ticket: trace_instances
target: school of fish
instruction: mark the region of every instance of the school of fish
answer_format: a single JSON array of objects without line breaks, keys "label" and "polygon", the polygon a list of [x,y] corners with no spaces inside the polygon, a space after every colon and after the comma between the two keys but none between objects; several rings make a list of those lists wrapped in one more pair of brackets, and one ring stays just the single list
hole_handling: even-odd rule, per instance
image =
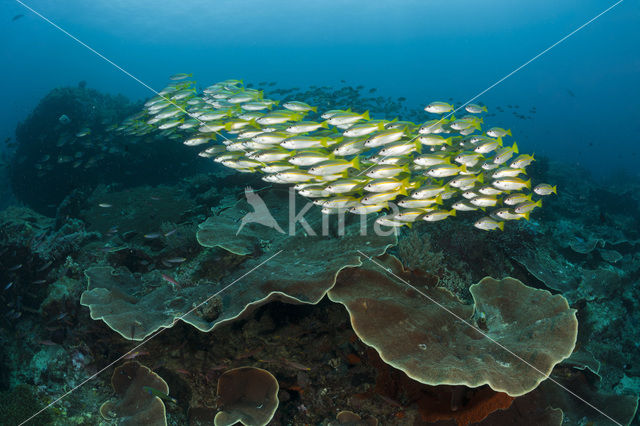
[{"label": "school of fish", "polygon": [[201,147],[199,155],[241,172],[263,174],[262,179],[271,183],[293,185],[299,194],[313,200],[326,215],[346,211],[356,214],[383,213],[375,220],[382,226],[401,227],[420,220],[433,222],[456,216],[457,212],[481,211],[486,214],[474,222],[474,227],[487,231],[503,229],[506,221],[528,219],[531,211],[542,205],[539,197],[557,193],[556,187],[542,183],[533,188],[525,170],[534,160],[533,155],[519,154],[516,142],[504,143],[512,132],[496,126],[483,131],[482,113],[488,111],[485,106],[473,104],[464,105],[465,115],[456,118],[454,105],[435,101],[425,107],[425,112],[438,116],[419,124],[406,121],[371,119],[368,112],[356,112],[349,109],[317,112],[317,108],[300,101],[288,101],[279,106],[279,101],[264,98],[262,91],[244,87],[241,80],[227,80],[210,86],[198,93],[190,74],[177,74],[169,78],[174,81],[144,104],[144,109],[112,130],[131,135],[142,136],[157,131],[169,138],[182,140],[185,145]]}]

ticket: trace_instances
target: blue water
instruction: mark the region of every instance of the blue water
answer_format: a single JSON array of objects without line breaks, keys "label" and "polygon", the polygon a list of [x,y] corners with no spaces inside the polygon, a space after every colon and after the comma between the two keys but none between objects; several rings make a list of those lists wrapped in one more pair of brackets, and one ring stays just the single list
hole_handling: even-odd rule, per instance
[{"label": "blue water", "polygon": [[[435,3],[422,1],[364,2],[335,1],[313,2],[286,1],[270,2],[242,1],[68,1],[32,0],[25,3],[156,90],[162,89],[173,72],[191,72],[204,86],[228,78],[241,78],[247,81],[278,81],[280,87],[351,84],[377,88],[383,96],[406,97],[408,106],[420,110],[427,102],[451,97],[460,102],[469,100],[613,4],[596,0],[519,2],[505,1],[478,2],[459,1]],[[568,167],[583,166],[599,177],[622,171],[637,176],[640,138],[640,53],[639,44],[640,3],[625,1],[479,98],[493,111],[496,106],[518,105],[522,112],[537,107],[532,120],[519,120],[508,111],[490,119],[491,124],[512,128],[521,149],[565,162]],[[150,97],[150,91],[16,2],[7,0],[0,4],[0,48],[1,68],[0,138],[12,136],[16,126],[51,88],[87,81],[89,87],[138,99]],[[16,14],[25,14],[23,18],[11,21]]]}]

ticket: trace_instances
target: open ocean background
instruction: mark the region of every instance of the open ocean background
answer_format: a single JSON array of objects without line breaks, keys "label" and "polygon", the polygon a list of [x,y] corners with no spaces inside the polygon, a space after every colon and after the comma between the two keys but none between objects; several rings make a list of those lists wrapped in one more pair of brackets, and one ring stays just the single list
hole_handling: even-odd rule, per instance
[{"label": "open ocean background", "polygon": [[[339,86],[342,79],[349,85],[376,88],[381,96],[407,97],[407,106],[420,110],[430,101],[451,98],[464,103],[614,3],[594,0],[520,2],[504,1],[477,2],[467,1],[433,2],[403,0],[391,2],[326,1],[322,2],[277,1],[127,1],[31,0],[27,4],[158,91],[173,73],[190,72],[203,87],[231,77],[252,81],[278,81],[278,87]],[[506,109],[490,122],[512,130],[521,149],[562,161],[567,167],[584,166],[595,176],[626,175],[638,176],[640,129],[640,33],[637,26],[640,16],[640,2],[626,1],[479,98],[493,113],[498,105]],[[0,2],[0,51],[1,71],[0,138],[12,137],[16,126],[54,86],[76,86],[82,79],[99,91],[123,94],[134,100],[152,96],[148,90],[14,1]],[[521,111],[537,108],[532,120],[520,120],[505,105],[518,105]],[[11,21],[16,14],[25,14],[23,18]]]}]

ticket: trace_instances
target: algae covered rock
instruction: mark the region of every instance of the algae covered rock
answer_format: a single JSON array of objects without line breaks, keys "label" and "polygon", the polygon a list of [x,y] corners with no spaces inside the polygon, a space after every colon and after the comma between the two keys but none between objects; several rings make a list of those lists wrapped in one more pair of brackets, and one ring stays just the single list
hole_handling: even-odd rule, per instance
[{"label": "algae covered rock", "polygon": [[[0,423],[8,425],[17,425],[24,421],[43,408],[45,404],[37,397],[33,387],[25,384],[21,384],[9,391],[0,393]],[[28,424],[36,426],[43,426],[53,424],[53,415],[51,411],[45,410],[29,422]]]}]

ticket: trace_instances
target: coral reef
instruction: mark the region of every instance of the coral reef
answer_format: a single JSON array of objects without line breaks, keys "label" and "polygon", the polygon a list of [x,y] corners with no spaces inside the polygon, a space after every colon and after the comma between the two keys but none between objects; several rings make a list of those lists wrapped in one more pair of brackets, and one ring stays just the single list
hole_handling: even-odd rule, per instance
[{"label": "coral reef", "polygon": [[[363,341],[377,350],[383,360],[420,382],[431,385],[461,385],[476,387],[487,384],[494,390],[516,396],[525,394],[536,388],[557,363],[568,357],[573,350],[577,336],[577,319],[564,298],[545,291],[531,288],[510,277],[499,281],[488,277],[469,287],[476,306],[464,304],[450,292],[440,288],[426,289],[403,270],[399,261],[391,255],[358,268],[345,269],[339,276],[335,287],[328,292],[329,299],[343,304],[349,312],[354,330]],[[408,283],[421,290],[420,294],[409,287]]]},{"label": "coral reef", "polygon": [[169,387],[161,377],[136,361],[130,361],[116,368],[113,373],[112,384],[117,400],[104,402],[100,407],[100,412],[104,419],[111,421],[117,420],[117,424],[125,426],[147,425],[152,426],[167,426],[165,405],[159,395],[168,395]]},{"label": "coral reef", "polygon": [[[232,209],[225,210],[201,224],[197,236],[199,243],[206,247],[220,247],[235,254],[247,257],[234,272],[215,284],[210,281],[201,282],[188,278],[175,285],[155,272],[145,273],[139,281],[125,267],[115,271],[110,267],[92,267],[85,272],[89,282],[87,289],[82,295],[80,303],[90,308],[92,319],[102,319],[125,338],[141,340],[161,328],[171,327],[179,319],[203,331],[210,331],[219,324],[233,320],[247,310],[273,299],[301,303],[317,303],[334,284],[336,275],[342,268],[359,265],[362,256],[383,254],[388,246],[395,244],[395,235],[380,236],[376,235],[366,236],[360,234],[360,222],[347,223],[341,235],[334,236],[312,235],[313,228],[320,234],[323,218],[317,208],[310,210],[306,217],[306,233],[287,235],[259,224],[249,223],[236,238],[239,221],[248,211],[245,201],[241,202]],[[288,209],[282,207],[282,195],[270,194],[264,198],[272,215],[281,219],[289,217]],[[224,297],[212,299],[222,288],[226,289]],[[339,253],[340,257],[326,258],[325,253]],[[275,256],[284,251],[286,255],[280,258]],[[291,255],[296,259],[290,267]],[[259,273],[251,275],[259,267]],[[208,280],[216,279],[209,275]]]},{"label": "coral reef", "polygon": [[[68,87],[53,89],[39,104],[26,120],[18,125],[16,132],[17,148],[9,162],[11,187],[17,198],[39,212],[53,215],[58,204],[79,185],[89,190],[100,184],[118,183],[128,186],[174,181],[206,168],[205,163],[182,145],[161,137],[135,138],[114,137],[108,130],[112,124],[133,113],[140,106],[132,104],[123,96],[110,96],[86,87]],[[159,164],[174,164],[174,167],[158,167]]]},{"label": "coral reef", "polygon": [[263,369],[252,367],[240,367],[225,372],[219,377],[217,389],[218,401],[221,411],[216,414],[214,421],[216,426],[231,426],[239,422],[246,426],[265,426],[271,421],[279,404],[277,396],[279,388],[278,382],[272,374]]},{"label": "coral reef", "polygon": [[[10,391],[0,392],[0,419],[3,424],[9,425],[18,424],[42,408],[44,404],[39,400],[33,387],[25,384],[20,384]],[[50,425],[54,416],[49,412],[44,412],[42,415],[32,420],[31,424],[41,426]]]},{"label": "coral reef", "polygon": [[[155,406],[169,424],[211,424],[221,407],[213,388],[226,371],[244,367],[268,370],[279,384],[278,406],[268,424],[385,424],[496,425],[613,424],[611,420],[558,387],[560,383],[622,424],[637,424],[637,407],[640,390],[640,328],[640,225],[639,184],[632,180],[599,184],[580,170],[538,158],[530,174],[559,184],[559,195],[546,198],[542,211],[529,221],[519,221],[504,232],[487,233],[473,230],[464,216],[455,222],[419,223],[395,236],[359,235],[359,221],[327,222],[325,235],[312,235],[300,221],[289,236],[289,194],[264,185],[258,178],[206,163],[206,174],[197,174],[202,163],[191,149],[162,136],[138,136],[128,140],[114,138],[99,121],[126,113],[119,99],[96,105],[111,114],[56,101],[78,96],[83,106],[100,96],[77,89],[56,92],[23,125],[17,154],[8,159],[14,172],[30,178],[29,188],[15,186],[26,206],[12,206],[0,212],[0,424],[17,424],[122,356],[121,362],[140,361],[150,376],[159,375],[169,388],[157,383],[152,388],[177,399],[177,404],[130,386],[105,407],[103,413],[141,397]],[[32,420],[30,424],[105,424],[97,408],[114,394],[109,373],[101,373]],[[400,101],[356,94],[350,89],[317,88],[283,93],[287,99],[404,113]],[[381,255],[387,249],[403,263],[385,257],[385,266],[546,373],[553,367],[548,380],[540,382],[537,372],[521,368],[504,352],[387,274],[365,257]],[[247,185],[256,189],[282,232],[248,221],[257,210],[245,199]],[[311,230],[322,230],[320,216],[315,207],[303,214]],[[579,322],[575,349],[567,359],[575,327],[574,311]],[[237,280],[234,284],[185,317],[187,312]],[[73,129],[57,121],[62,112],[70,116]],[[306,200],[296,198],[297,214],[305,208]],[[140,339],[164,330],[136,349]],[[74,136],[86,126],[92,129],[86,136]],[[131,364],[118,365],[117,372],[129,371]],[[525,290],[509,275],[534,288]],[[79,150],[81,159],[65,162]],[[466,378],[469,368],[481,373]],[[560,331],[556,321],[567,321]]]}]

